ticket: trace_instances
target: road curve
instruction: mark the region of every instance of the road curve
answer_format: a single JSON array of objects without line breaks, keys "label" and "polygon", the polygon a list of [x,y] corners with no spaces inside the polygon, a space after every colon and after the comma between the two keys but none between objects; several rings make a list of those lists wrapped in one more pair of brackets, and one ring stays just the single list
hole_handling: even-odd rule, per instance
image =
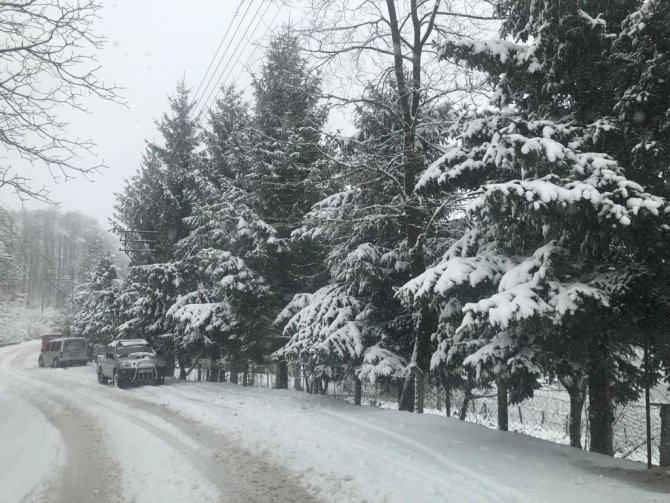
[{"label": "road curve", "polygon": [[[16,425],[26,424],[26,428],[36,428],[35,421],[44,422],[38,430],[57,432],[59,439],[29,441],[15,456],[16,467],[24,466],[10,494],[3,494],[3,487],[9,487],[9,481],[2,479],[9,474],[0,470],[0,501],[9,503],[13,501],[66,503],[95,501],[110,502],[143,502],[192,500],[202,502],[307,502],[316,501],[286,470],[245,449],[230,437],[110,385],[104,386],[97,383],[94,370],[37,368],[38,346],[32,342],[0,350],[0,413],[4,403],[10,416],[0,420],[0,433],[22,435],[30,437]],[[37,481],[24,470],[50,464]]]}]

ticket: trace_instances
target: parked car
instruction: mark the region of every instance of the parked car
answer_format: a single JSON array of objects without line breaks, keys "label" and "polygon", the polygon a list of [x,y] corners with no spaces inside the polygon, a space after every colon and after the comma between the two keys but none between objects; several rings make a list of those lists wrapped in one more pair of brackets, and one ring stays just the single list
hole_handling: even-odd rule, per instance
[{"label": "parked car", "polygon": [[165,375],[165,361],[159,357],[146,340],[142,339],[115,340],[107,346],[104,356],[99,356],[97,360],[97,369],[98,381],[102,384],[107,384],[110,379],[118,388],[123,388],[132,383],[148,383],[156,385],[163,384]]},{"label": "parked car", "polygon": [[50,341],[61,338],[64,336],[60,333],[58,332],[54,332],[52,333],[47,333],[42,335],[41,338],[41,348],[42,350],[46,349]]},{"label": "parked car", "polygon": [[72,338],[62,338],[52,339],[47,342],[46,346],[41,349],[41,353],[38,359],[39,367],[50,366],[55,368],[70,365],[87,365],[87,342],[85,338],[77,337]]}]

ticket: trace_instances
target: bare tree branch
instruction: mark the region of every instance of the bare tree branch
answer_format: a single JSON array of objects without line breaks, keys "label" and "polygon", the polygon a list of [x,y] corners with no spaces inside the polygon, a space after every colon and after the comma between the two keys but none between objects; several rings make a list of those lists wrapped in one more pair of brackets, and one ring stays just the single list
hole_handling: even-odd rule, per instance
[{"label": "bare tree branch", "polygon": [[[94,54],[103,47],[104,39],[94,33],[93,26],[101,7],[97,0],[27,0],[0,3],[0,82],[0,145],[5,158],[29,163],[48,170],[54,178],[68,179],[77,174],[88,175],[99,170],[103,164],[81,165],[81,157],[93,155],[94,142],[68,137],[65,131],[67,124],[58,119],[58,113],[66,108],[87,112],[83,99],[93,96],[105,100],[120,102],[117,87],[104,85],[97,76],[99,68]],[[21,199],[30,198],[49,201],[48,192],[45,188],[34,188],[30,179],[20,174],[21,165],[0,167],[0,188],[12,188]]]}]

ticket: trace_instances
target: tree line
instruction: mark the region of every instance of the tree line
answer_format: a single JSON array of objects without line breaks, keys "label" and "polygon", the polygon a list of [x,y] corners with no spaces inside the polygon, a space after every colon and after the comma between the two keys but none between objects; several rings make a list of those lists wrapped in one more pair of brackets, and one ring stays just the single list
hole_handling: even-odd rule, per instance
[{"label": "tree line", "polygon": [[[589,399],[590,450],[612,455],[613,406],[637,399],[643,387],[667,378],[670,359],[666,318],[670,312],[668,254],[670,119],[670,5],[660,0],[518,1],[464,3],[458,11],[441,2],[361,2],[354,25],[341,2],[314,0],[309,30],[281,30],[271,40],[259,72],[253,76],[251,102],[233,85],[224,88],[201,128],[185,84],[181,82],[158,126],[163,141],[148,144],[141,166],[116,199],[114,229],[147,236],[123,279],[108,256],[96,264],[90,279],[77,293],[72,330],[103,341],[118,337],[146,337],[185,372],[193,358],[206,356],[230,369],[243,369],[252,363],[276,363],[278,387],[287,387],[289,368],[305,377],[311,393],[348,376],[356,380],[356,403],[360,403],[361,380],[400,382],[400,409],[422,412],[427,382],[469,394],[475,386],[494,386],[498,391],[499,427],[506,429],[506,404],[521,402],[547,380],[560,380],[571,397],[571,445],[581,447],[581,413]],[[355,132],[344,135],[325,128],[333,104],[349,107]],[[331,88],[343,68],[353,69],[356,86]],[[498,33],[488,37],[493,22]]]}]

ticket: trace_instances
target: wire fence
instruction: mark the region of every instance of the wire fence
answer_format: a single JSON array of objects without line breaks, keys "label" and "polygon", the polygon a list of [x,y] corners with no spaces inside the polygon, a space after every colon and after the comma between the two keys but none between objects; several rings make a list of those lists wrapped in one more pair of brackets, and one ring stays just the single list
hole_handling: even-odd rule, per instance
[{"label": "wire fence", "polygon": [[[535,391],[534,396],[516,405],[508,405],[508,430],[560,444],[569,445],[570,401],[567,391],[558,383],[550,383]],[[444,388],[432,385],[426,388],[425,413],[459,418],[462,413],[465,421],[496,429],[498,403],[495,389],[475,389],[471,391],[472,397],[463,411],[464,393],[458,390],[451,393],[448,399]],[[614,450],[617,457],[646,463],[646,430],[644,401],[639,401],[616,407],[614,411]],[[388,382],[373,384],[364,382],[362,388],[362,405],[397,410],[400,392],[400,383]],[[246,373],[237,371],[237,383],[251,386],[273,388],[275,384],[274,369],[270,366],[250,366]],[[236,381],[229,370],[209,369],[206,365],[196,365],[188,374],[186,378],[193,381]],[[339,382],[328,383],[325,393],[353,403],[354,397],[354,382],[352,378]],[[659,407],[651,407],[651,438],[653,463],[658,465],[661,425]],[[582,446],[589,446],[588,399],[582,412]],[[307,390],[307,382],[304,376],[297,376],[290,371],[288,389]],[[670,393],[658,387],[652,391],[651,403],[670,403]]]}]

